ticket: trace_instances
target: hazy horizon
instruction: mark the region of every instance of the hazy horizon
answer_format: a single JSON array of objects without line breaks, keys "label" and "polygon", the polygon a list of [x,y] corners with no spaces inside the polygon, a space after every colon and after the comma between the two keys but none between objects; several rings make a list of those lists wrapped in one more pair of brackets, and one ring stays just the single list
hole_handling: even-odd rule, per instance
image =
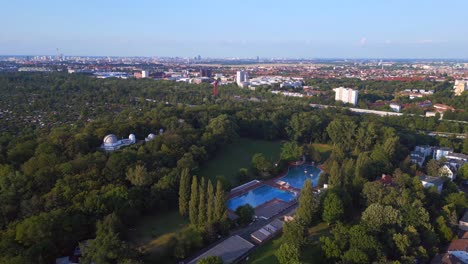
[{"label": "hazy horizon", "polygon": [[232,3],[213,1],[186,1],[182,3],[163,1],[140,1],[136,3],[125,1],[92,1],[86,0],[77,2],[20,0],[13,2],[5,2],[0,20],[5,26],[0,37],[0,54],[7,56],[18,55],[56,55],[56,48],[66,56],[181,57],[242,58],[285,58],[324,59],[330,58],[359,59],[468,59],[468,29],[465,17],[457,14],[455,10],[468,10],[468,1],[456,0],[443,2],[430,0],[380,2],[367,0],[357,1],[330,1],[313,3],[303,0],[285,2],[260,0],[255,2],[237,1]]}]

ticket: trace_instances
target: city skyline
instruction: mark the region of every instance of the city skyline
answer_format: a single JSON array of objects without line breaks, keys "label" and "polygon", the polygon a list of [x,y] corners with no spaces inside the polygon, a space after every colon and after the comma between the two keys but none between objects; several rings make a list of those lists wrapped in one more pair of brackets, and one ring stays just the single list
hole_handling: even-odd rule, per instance
[{"label": "city skyline", "polygon": [[1,22],[6,25],[0,38],[0,55],[54,55],[57,47],[65,56],[99,56],[192,57],[197,56],[219,58],[250,58],[258,56],[265,58],[411,58],[415,59],[430,58],[468,58],[468,29],[463,26],[464,18],[455,14],[454,10],[467,10],[467,1],[454,0],[443,3],[436,1],[412,1],[408,3],[401,0],[383,3],[365,0],[351,3],[344,1],[333,1],[314,3],[303,1],[291,1],[287,6],[278,1],[237,1],[234,5],[213,1],[187,1],[182,4],[158,1],[141,1],[133,5],[123,1],[102,1],[98,2],[84,1],[69,3],[57,1],[34,2],[24,0],[3,4],[5,12],[0,18]]}]

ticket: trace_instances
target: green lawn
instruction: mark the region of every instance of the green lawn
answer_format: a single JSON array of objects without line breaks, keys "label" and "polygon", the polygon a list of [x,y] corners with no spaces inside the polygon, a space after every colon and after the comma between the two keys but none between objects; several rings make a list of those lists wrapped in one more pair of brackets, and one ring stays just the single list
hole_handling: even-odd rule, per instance
[{"label": "green lawn", "polygon": [[171,211],[173,212],[162,213],[158,215],[150,215],[142,217],[141,220],[136,223],[135,228],[130,229],[126,232],[130,243],[144,253],[149,255],[147,259],[148,263],[152,263],[152,261],[158,260],[158,263],[169,263],[174,262],[174,260],[165,256],[176,233],[188,225],[188,223],[185,219],[181,217],[177,211]]},{"label": "green lawn", "polygon": [[224,147],[215,154],[215,157],[202,166],[197,174],[210,179],[215,180],[217,176],[223,176],[230,180],[233,185],[237,185],[238,184],[236,176],[240,168],[249,168],[251,165],[251,159],[254,154],[259,153],[263,153],[270,161],[274,162],[278,160],[281,152],[281,141],[274,141],[256,140],[244,138],[240,138],[231,144]]},{"label": "green lawn", "polygon": [[314,149],[320,152],[322,160],[320,161],[323,162],[328,159],[328,158],[331,154],[332,150],[332,146],[331,145],[316,143],[311,144],[313,145]]},{"label": "green lawn", "polygon": [[[310,238],[310,242],[306,244],[302,252],[302,259],[303,263],[308,263],[312,264],[319,263],[326,263],[326,261],[323,257],[321,253],[319,241],[319,237],[328,234],[330,230],[328,224],[321,222],[316,225],[312,227],[308,230]],[[278,263],[278,262],[274,254],[277,249],[279,248],[282,243],[281,236],[276,238],[269,241],[263,245],[257,248],[249,257],[248,264],[268,264],[272,263],[274,264]]]}]

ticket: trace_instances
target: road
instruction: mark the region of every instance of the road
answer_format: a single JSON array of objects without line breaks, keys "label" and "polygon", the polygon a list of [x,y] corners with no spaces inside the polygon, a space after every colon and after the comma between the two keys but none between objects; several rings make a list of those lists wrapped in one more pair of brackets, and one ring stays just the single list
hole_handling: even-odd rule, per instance
[{"label": "road", "polygon": [[[376,110],[362,109],[358,108],[342,107],[347,109],[353,112],[361,114],[373,114],[381,116],[402,116],[404,115],[415,116],[426,117],[422,115],[406,114],[394,112],[380,111]],[[310,104],[311,107],[316,108],[320,108],[324,109],[329,108],[337,108],[337,106],[324,105],[320,104]],[[468,124],[468,121],[450,120],[441,119],[440,121],[448,122],[452,122]]]}]

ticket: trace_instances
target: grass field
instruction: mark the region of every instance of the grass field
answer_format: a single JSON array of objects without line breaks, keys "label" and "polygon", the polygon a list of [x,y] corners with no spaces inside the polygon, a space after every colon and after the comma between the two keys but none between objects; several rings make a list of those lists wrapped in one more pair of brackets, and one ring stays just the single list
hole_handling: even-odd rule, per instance
[{"label": "grass field", "polygon": [[332,146],[325,144],[315,143],[311,144],[313,145],[314,149],[320,152],[321,156],[321,162],[323,162],[328,159],[331,154],[332,150]]},{"label": "grass field", "polygon": [[230,180],[233,185],[237,185],[238,184],[236,176],[240,168],[250,168],[252,156],[257,153],[263,153],[269,160],[273,162],[279,159],[281,148],[281,141],[274,141],[256,140],[244,138],[240,138],[231,144],[225,147],[216,153],[215,157],[202,166],[197,174],[210,179],[215,180],[217,176],[223,176]]},{"label": "grass field", "polygon": [[150,261],[159,261],[156,263],[171,263],[175,260],[164,256],[177,232],[181,230],[189,224],[185,219],[181,217],[177,211],[169,212],[158,215],[150,215],[142,217],[140,221],[136,223],[135,228],[128,230],[127,235],[131,244],[138,248],[142,252],[148,255],[147,259],[148,263],[153,263]]},{"label": "grass field", "polygon": [[[326,223],[322,222],[312,227],[308,230],[310,238],[310,242],[306,244],[302,252],[302,263],[315,264],[322,263],[326,263],[326,261],[322,255],[320,248],[319,239],[320,236],[326,235],[330,232],[329,227]],[[278,262],[274,254],[278,250],[282,243],[282,237],[278,237],[269,241],[265,244],[257,248],[249,257],[248,264],[277,264]]]}]

